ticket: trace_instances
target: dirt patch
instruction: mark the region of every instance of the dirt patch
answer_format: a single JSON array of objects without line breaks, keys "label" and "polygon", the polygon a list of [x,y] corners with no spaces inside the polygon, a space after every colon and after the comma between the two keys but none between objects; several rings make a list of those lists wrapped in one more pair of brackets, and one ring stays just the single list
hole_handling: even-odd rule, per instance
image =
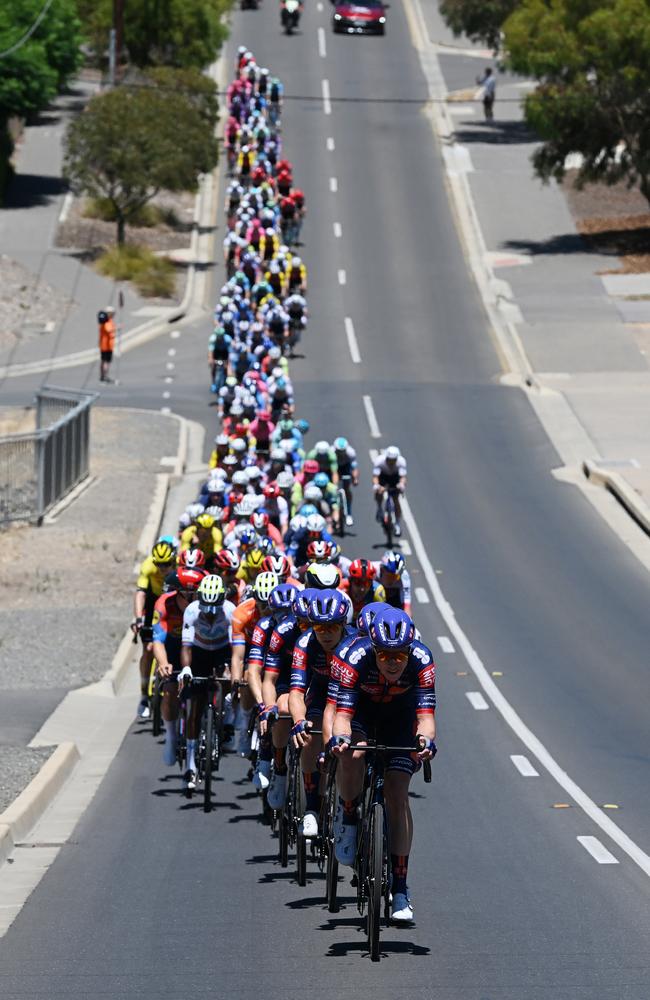
[{"label": "dirt patch", "polygon": [[59,317],[66,316],[74,301],[59,289],[46,283],[23,266],[6,255],[0,255],[0,348],[11,347],[19,341],[48,332],[50,328],[48,324],[54,325]]},{"label": "dirt patch", "polygon": [[577,228],[592,252],[617,258],[620,265],[599,273],[644,273],[650,271],[650,206],[637,188],[630,189],[624,184],[617,184],[610,187],[603,184],[589,184],[579,191],[573,185],[576,171],[569,171],[562,185]]},{"label": "dirt patch", "polygon": [[[167,213],[173,213],[177,221],[173,224],[163,224],[151,227],[127,227],[127,240],[155,251],[168,251],[189,247],[190,243],[195,200],[195,195],[188,193],[166,193],[150,202]],[[56,246],[76,249],[87,254],[90,259],[97,256],[101,251],[114,245],[116,240],[116,227],[114,223],[84,216],[86,200],[78,197],[72,204],[66,221],[57,228]]]},{"label": "dirt patch", "polygon": [[0,436],[25,433],[34,431],[36,427],[35,412],[34,408],[30,407],[21,408],[15,407],[0,407]]}]

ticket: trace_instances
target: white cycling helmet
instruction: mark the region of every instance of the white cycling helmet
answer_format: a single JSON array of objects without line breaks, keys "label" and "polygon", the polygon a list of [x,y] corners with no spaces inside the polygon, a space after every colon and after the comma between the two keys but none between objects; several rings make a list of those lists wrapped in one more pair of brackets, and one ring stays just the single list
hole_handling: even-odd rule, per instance
[{"label": "white cycling helmet", "polygon": [[391,461],[397,461],[401,457],[399,448],[396,446],[390,446],[386,448],[385,455],[386,460]]},{"label": "white cycling helmet", "polygon": [[309,483],[304,490],[303,497],[306,502],[313,503],[317,503],[321,501],[323,497],[322,489]]},{"label": "white cycling helmet", "polygon": [[292,487],[294,482],[294,477],[292,473],[286,470],[280,472],[276,478],[277,485],[281,489],[288,489]]},{"label": "white cycling helmet", "polygon": [[325,519],[319,514],[310,514],[306,520],[306,527],[309,532],[320,533],[325,530],[326,526]]},{"label": "white cycling helmet", "polygon": [[330,447],[328,442],[324,440],[320,440],[314,445],[314,450],[317,455],[326,455],[329,453]]}]

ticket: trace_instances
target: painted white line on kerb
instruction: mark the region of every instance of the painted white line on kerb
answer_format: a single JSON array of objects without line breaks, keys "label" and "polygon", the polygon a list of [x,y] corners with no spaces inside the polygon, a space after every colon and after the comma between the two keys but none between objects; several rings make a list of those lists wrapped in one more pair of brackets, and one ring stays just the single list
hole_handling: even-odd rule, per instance
[{"label": "painted white line on kerb", "polygon": [[72,192],[67,192],[64,198],[58,220],[61,225],[66,221],[74,199],[74,196]]},{"label": "painted white line on kerb", "polygon": [[331,115],[331,106],[329,81],[323,78],[322,82],[322,86],[323,108],[326,115]]},{"label": "painted white line on kerb", "polygon": [[336,177],[330,177],[329,182],[329,188],[332,193],[336,193],[338,190],[338,182]]},{"label": "painted white line on kerb", "polygon": [[342,238],[342,225],[338,222],[334,222],[333,225],[334,236],[337,238]]},{"label": "painted white line on kerb", "polygon": [[363,403],[371,435],[373,438],[377,438],[381,437],[381,434],[375,413],[371,397],[368,395],[363,395]]},{"label": "painted white line on kerb", "polygon": [[327,53],[326,49],[326,45],[325,32],[323,27],[319,27],[317,30],[318,44],[318,48],[319,54],[321,58],[326,58]]},{"label": "painted white line on kerb", "polygon": [[512,762],[521,775],[527,777],[535,777],[540,776],[538,772],[524,755],[511,755],[510,758]]},{"label": "painted white line on kerb", "polygon": [[333,152],[335,149],[335,142],[333,137],[328,137],[326,141],[326,146],[328,151]]},{"label": "painted white line on kerb", "polygon": [[346,283],[346,271],[343,269],[339,269],[338,272],[338,281],[340,285],[344,286]]},{"label": "painted white line on kerb", "polygon": [[446,636],[438,636],[437,640],[443,652],[450,654],[455,652],[455,648],[452,643],[450,639]]},{"label": "painted white line on kerb", "polygon": [[595,836],[577,836],[577,840],[599,864],[618,864],[619,862]]},{"label": "painted white line on kerb", "polygon": [[466,692],[466,696],[472,706],[476,710],[488,710],[489,706],[483,695],[479,692]]},{"label": "painted white line on kerb", "polygon": [[496,685],[459,623],[451,606],[445,598],[425,548],[416,522],[407,499],[402,497],[401,504],[404,520],[437,607],[450,632],[456,640],[470,668],[495,707],[531,754],[594,823],[650,877],[650,857],[568,776],[542,743],[526,725]]},{"label": "painted white line on kerb", "polygon": [[361,363],[361,358],[352,320],[348,317],[345,317],[344,321],[345,329],[352,361],[356,364]]},{"label": "painted white line on kerb", "polygon": [[430,603],[429,596],[426,590],[420,586],[415,589],[415,596],[419,603],[426,604]]}]

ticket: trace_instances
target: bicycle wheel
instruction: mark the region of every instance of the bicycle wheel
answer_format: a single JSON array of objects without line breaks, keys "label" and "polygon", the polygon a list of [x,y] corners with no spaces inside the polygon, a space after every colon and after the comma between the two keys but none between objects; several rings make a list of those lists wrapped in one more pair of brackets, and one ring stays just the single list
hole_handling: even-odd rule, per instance
[{"label": "bicycle wheel", "polygon": [[328,911],[333,913],[338,912],[339,908],[337,897],[338,869],[338,862],[335,855],[335,841],[334,820],[337,802],[337,791],[335,782],[331,780],[328,784],[326,806],[326,816],[323,828],[323,836],[326,865],[326,899]]},{"label": "bicycle wheel", "polygon": [[298,832],[296,842],[296,859],[297,881],[298,885],[302,887],[306,886],[307,861],[306,838]]},{"label": "bicycle wheel", "polygon": [[347,512],[347,499],[344,488],[340,488],[338,492],[337,519],[338,523],[337,530],[339,537],[343,538],[345,535],[346,520]]},{"label": "bicycle wheel", "polygon": [[162,687],[157,678],[154,682],[152,701],[152,731],[154,738],[159,737],[162,731]]},{"label": "bicycle wheel", "polygon": [[384,825],[383,806],[377,802],[373,807],[370,818],[368,843],[367,898],[368,907],[367,918],[367,931],[369,952],[372,962],[380,961],[379,945],[381,914],[381,907],[383,891],[384,853]]},{"label": "bicycle wheel", "polygon": [[209,705],[206,710],[205,729],[204,758],[204,795],[203,808],[206,813],[210,812],[212,807],[211,798],[213,759],[213,744],[215,736],[213,707]]},{"label": "bicycle wheel", "polygon": [[278,832],[279,850],[279,859],[282,868],[288,868],[289,830],[289,821],[285,810],[283,809],[279,817],[279,828]]}]

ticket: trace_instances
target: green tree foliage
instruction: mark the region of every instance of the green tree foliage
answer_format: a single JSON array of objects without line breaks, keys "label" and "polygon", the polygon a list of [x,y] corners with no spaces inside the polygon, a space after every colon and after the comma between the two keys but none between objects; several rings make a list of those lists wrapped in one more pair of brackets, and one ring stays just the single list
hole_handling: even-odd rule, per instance
[{"label": "green tree foliage", "polygon": [[[140,68],[159,65],[203,68],[213,62],[227,36],[227,29],[222,18],[232,5],[232,0],[127,0],[124,5],[124,45],[129,60]],[[107,48],[110,29],[113,25],[113,0],[79,0],[79,8],[87,38],[96,52],[101,55]]]},{"label": "green tree foliage", "polygon": [[539,176],[546,180],[564,176],[566,156],[578,152],[584,158],[577,177],[578,187],[591,180],[612,184],[623,180],[638,187],[650,202],[650,2],[644,0],[525,0],[504,25],[512,69],[538,78],[539,88],[528,96],[525,107],[527,120],[544,141],[532,160]]},{"label": "green tree foliage", "polygon": [[211,78],[195,68],[177,69],[170,67],[154,67],[146,72],[146,78],[151,81],[153,85],[164,90],[182,93],[185,98],[189,100],[201,117],[213,131],[218,121],[219,106],[217,85]]},{"label": "green tree foliage", "polygon": [[189,97],[182,93],[156,87],[123,86],[97,96],[90,101],[85,112],[70,124],[65,142],[64,172],[74,190],[92,197],[105,199],[113,206],[117,223],[117,240],[120,245],[125,241],[125,228],[129,218],[161,190],[195,190],[199,173],[210,171],[217,164],[218,148],[211,128]]},{"label": "green tree foliage", "polygon": [[[0,60],[0,120],[13,115],[27,117],[39,111],[53,98],[57,91],[76,70],[80,64],[80,22],[77,16],[75,0],[54,0],[32,36],[15,51]],[[16,44],[35,22],[44,5],[43,0],[0,0],[0,53]]]},{"label": "green tree foliage", "polygon": [[514,11],[518,4],[518,0],[440,0],[440,11],[447,24],[456,35],[466,34],[472,41],[484,43],[496,50],[500,47],[502,25],[508,16]]}]

